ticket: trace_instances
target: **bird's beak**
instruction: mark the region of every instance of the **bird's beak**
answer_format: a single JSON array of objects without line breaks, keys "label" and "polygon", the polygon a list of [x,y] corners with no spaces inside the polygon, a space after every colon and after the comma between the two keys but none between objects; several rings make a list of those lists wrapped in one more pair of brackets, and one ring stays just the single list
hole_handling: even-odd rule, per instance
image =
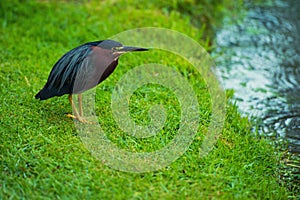
[{"label": "bird's beak", "polygon": [[125,46],[121,46],[120,48],[119,46],[117,50],[116,48],[116,52],[120,53],[124,53],[134,51],[146,51],[149,49],[145,48],[137,47]]}]

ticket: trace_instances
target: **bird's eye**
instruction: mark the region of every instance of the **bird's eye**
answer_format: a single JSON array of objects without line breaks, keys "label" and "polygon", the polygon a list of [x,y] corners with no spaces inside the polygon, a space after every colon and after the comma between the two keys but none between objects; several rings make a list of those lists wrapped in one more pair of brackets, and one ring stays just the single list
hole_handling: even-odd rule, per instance
[{"label": "bird's eye", "polygon": [[120,47],[113,47],[112,50],[114,51],[118,51],[122,49],[121,45]]}]

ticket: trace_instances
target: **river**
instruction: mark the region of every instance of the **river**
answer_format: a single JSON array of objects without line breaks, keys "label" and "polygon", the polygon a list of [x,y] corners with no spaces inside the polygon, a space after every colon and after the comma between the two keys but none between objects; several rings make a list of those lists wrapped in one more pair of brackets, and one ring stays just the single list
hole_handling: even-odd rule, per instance
[{"label": "river", "polygon": [[253,127],[261,134],[276,138],[278,141],[284,140],[288,141],[288,149],[294,153],[300,153],[300,0],[289,0],[281,1],[277,0],[270,4],[260,5],[246,5],[247,10],[242,18],[225,19],[223,27],[217,31],[215,55],[221,55],[216,59],[217,69],[217,73],[225,89],[235,89],[234,98],[241,112],[256,121],[257,127]]}]

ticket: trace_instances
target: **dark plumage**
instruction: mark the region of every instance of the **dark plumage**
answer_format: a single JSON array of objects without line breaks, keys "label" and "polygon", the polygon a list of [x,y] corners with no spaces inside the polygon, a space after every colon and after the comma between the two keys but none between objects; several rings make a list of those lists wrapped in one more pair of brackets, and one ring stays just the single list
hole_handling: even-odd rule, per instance
[{"label": "dark plumage", "polygon": [[97,85],[107,78],[114,70],[118,64],[118,57],[124,53],[131,51],[143,51],[148,50],[144,48],[123,46],[121,43],[111,40],[103,40],[99,41],[86,43],[75,48],[63,55],[55,64],[44,87],[35,97],[37,99],[44,100],[56,96],[61,96],[65,94],[70,94],[69,99],[75,113],[75,118],[79,119],[80,118],[73,104],[72,98],[72,94],[79,94]]}]

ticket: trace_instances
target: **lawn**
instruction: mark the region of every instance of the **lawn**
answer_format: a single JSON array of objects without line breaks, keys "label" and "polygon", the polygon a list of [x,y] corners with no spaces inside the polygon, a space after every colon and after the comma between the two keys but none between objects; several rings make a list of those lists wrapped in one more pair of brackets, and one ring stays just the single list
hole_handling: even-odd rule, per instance
[{"label": "lawn", "polygon": [[[74,122],[64,114],[73,112],[66,96],[52,98],[46,101],[38,101],[33,97],[43,86],[54,63],[67,51],[85,42],[100,40],[112,37],[120,32],[139,27],[163,27],[181,32],[198,41],[207,49],[209,42],[203,38],[205,27],[193,28],[188,17],[184,17],[177,12],[158,8],[153,4],[149,3],[144,7],[137,3],[130,4],[125,1],[102,2],[94,1],[83,3],[77,1],[73,3],[43,1],[20,3],[16,1],[2,1],[0,11],[0,92],[1,96],[0,119],[0,160],[1,166],[0,199],[287,199],[289,193],[279,181],[278,167],[280,154],[268,141],[253,134],[248,120],[240,116],[234,104],[226,102],[226,117],[222,133],[210,153],[204,157],[199,157],[199,149],[207,132],[212,110],[212,104],[205,80],[193,68],[190,63],[174,54],[161,50],[128,54],[121,57],[118,68],[111,76],[96,88],[95,112],[98,117],[98,121],[108,138],[119,147],[134,152],[151,152],[161,148],[176,137],[181,115],[180,104],[174,93],[167,88],[156,84],[150,84],[139,88],[130,98],[130,117],[138,124],[143,125],[152,123],[147,111],[154,105],[159,104],[165,106],[166,118],[163,128],[153,137],[139,139],[127,134],[118,127],[111,110],[111,95],[118,80],[135,66],[147,63],[156,63],[171,66],[189,82],[198,100],[200,117],[197,132],[192,143],[184,154],[171,164],[156,171],[140,173],[125,172],[114,169],[92,155],[83,143]],[[232,92],[227,92],[228,100]]]}]

